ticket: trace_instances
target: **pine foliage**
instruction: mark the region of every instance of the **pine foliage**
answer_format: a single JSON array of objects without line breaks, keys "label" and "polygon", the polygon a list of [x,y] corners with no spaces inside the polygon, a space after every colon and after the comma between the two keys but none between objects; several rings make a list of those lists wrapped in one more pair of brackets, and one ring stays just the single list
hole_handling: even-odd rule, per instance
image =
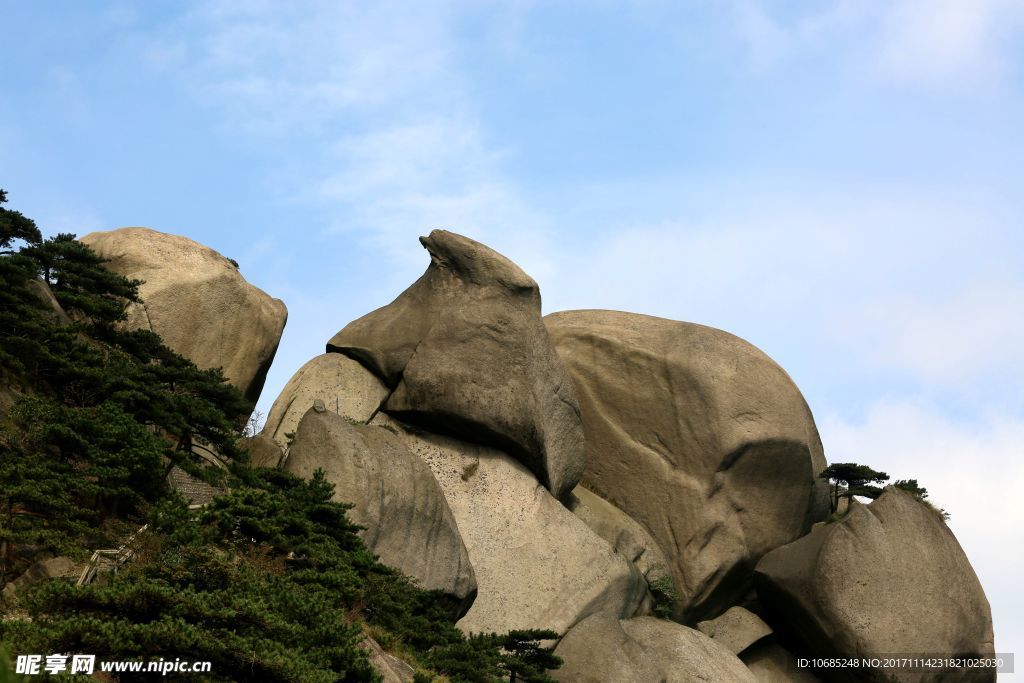
[{"label": "pine foliage", "polygon": [[[544,680],[560,661],[539,643],[556,635],[542,630],[465,637],[454,625],[439,594],[419,589],[408,578],[382,564],[366,549],[321,472],[306,482],[280,470],[249,469],[237,445],[252,407],[218,370],[202,370],[164,345],[153,332],[123,330],[127,306],[139,304],[138,284],[105,270],[101,258],[68,233],[44,240],[32,220],[0,206],[0,466],[0,586],[18,576],[34,559],[59,555],[85,560],[94,548],[115,548],[144,523],[149,529],[134,539],[134,559],[101,581],[80,587],[56,579],[19,592],[14,604],[0,604],[0,644],[10,653],[90,652],[102,660],[174,658],[213,662],[213,681],[379,681],[361,644],[369,630],[387,647],[397,648],[421,667],[416,680],[431,680],[439,674],[452,681]],[[201,510],[192,510],[165,482],[174,465],[226,488],[226,493]],[[210,467],[192,453],[197,442],[212,448],[230,464],[228,470]],[[0,677],[6,677],[8,659],[0,653]],[[49,302],[48,291],[59,302],[60,312]]]}]

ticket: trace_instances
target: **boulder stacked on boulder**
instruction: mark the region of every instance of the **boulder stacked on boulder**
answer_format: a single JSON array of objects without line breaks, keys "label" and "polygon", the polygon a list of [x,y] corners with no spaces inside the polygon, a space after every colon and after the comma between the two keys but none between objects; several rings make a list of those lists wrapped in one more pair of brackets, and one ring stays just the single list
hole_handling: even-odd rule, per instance
[{"label": "boulder stacked on boulder", "polygon": [[[291,379],[271,410],[259,449],[272,442],[284,452],[283,467],[304,476],[324,468],[375,553],[429,587],[440,587],[466,612],[457,623],[466,633],[549,628],[559,635],[560,681],[812,681],[844,675],[798,667],[798,658],[888,650],[989,653],[992,637],[988,604],[955,540],[939,518],[908,494],[890,491],[868,508],[854,503],[846,519],[816,526],[828,513],[824,453],[811,413],[789,376],[761,351],[730,334],[698,325],[611,311],[573,311],[540,318],[540,294],[535,281],[498,253],[459,235],[436,230],[421,240],[432,258],[426,273],[392,303],[348,325]],[[664,613],[666,589],[649,590],[671,577],[677,598],[672,621],[647,616]],[[260,461],[274,462],[272,448]]]},{"label": "boulder stacked on boulder", "polygon": [[354,505],[347,514],[351,520],[365,529],[360,533],[366,546],[384,562],[413,578],[424,588],[440,591],[451,598],[454,612],[460,617],[472,605],[477,592],[477,582],[467,551],[444,495],[426,463],[411,453],[396,434],[382,427],[352,424],[343,417],[327,410],[320,401],[301,420],[284,468],[300,477],[311,478],[316,470],[322,470],[327,481],[335,486],[334,500]]},{"label": "boulder stacked on boulder", "polygon": [[222,368],[225,377],[253,402],[258,399],[285,325],[287,314],[286,305],[247,282],[234,263],[217,252],[187,238],[138,227],[86,234],[81,240],[107,261],[106,267],[122,276],[143,281],[138,291],[143,304],[129,306],[126,326],[135,329],[148,329],[160,335],[169,348],[192,360],[200,368]]},{"label": "boulder stacked on boulder", "polygon": [[642,575],[541,486],[534,474],[514,458],[496,449],[422,431],[379,415],[374,421],[397,428],[410,449],[429,465],[451,508],[469,552],[479,586],[477,600],[458,626],[465,632],[504,632],[516,629],[549,629],[561,634],[584,617],[595,613],[608,614],[617,619],[634,615],[642,605],[648,588]]},{"label": "boulder stacked on boulder", "polygon": [[538,285],[511,261],[483,245],[447,231],[437,230],[419,239],[432,258],[425,274],[390,304],[349,324],[329,341],[326,348],[357,359],[378,376],[391,391],[383,407],[389,414],[466,440],[497,446],[522,461],[557,498],[574,488],[584,469],[584,452],[578,403],[570,380],[548,339],[540,313],[541,303]]},{"label": "boulder stacked on boulder", "polygon": [[389,392],[379,379],[356,361],[338,353],[326,353],[314,358],[301,367],[289,381],[272,405],[262,431],[282,449],[287,449],[289,436],[294,435],[303,416],[317,400],[322,401],[328,410],[360,423],[366,423],[374,416]]},{"label": "boulder stacked on boulder", "polygon": [[740,606],[734,606],[715,619],[701,622],[697,626],[698,630],[724,646],[735,654],[739,655],[756,643],[771,635],[773,631],[766,623],[755,614]]},{"label": "boulder stacked on boulder", "polygon": [[821,445],[809,408],[788,375],[762,352],[731,334],[699,325],[612,311],[573,311],[553,314],[545,319],[553,342],[570,373],[580,400],[588,460],[584,480],[593,491],[613,502],[650,532],[667,558],[681,599],[675,615],[686,623],[715,616],[737,602],[750,588],[753,567],[765,552],[798,538],[827,513],[824,484],[815,476],[826,466]]},{"label": "boulder stacked on boulder", "polygon": [[[854,501],[848,515],[837,523],[818,526],[809,535],[766,554],[757,565],[755,580],[761,600],[782,623],[793,631],[805,651],[816,657],[865,657],[901,653],[924,655],[992,656],[993,636],[990,607],[977,577],[954,536],[936,512],[909,493],[889,486],[879,498],[866,506]],[[838,681],[845,675],[861,680],[869,676],[888,681],[921,681],[922,673],[895,669],[849,672],[829,672]],[[994,681],[996,673],[991,668],[968,671],[931,671],[927,680]]]}]

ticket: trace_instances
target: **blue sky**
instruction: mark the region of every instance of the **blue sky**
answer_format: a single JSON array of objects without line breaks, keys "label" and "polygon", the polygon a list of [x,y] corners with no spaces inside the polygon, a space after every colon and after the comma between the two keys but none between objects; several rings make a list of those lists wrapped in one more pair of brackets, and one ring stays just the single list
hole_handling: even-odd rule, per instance
[{"label": "blue sky", "polygon": [[1024,652],[1024,604],[1016,577],[1024,561],[1020,492],[1024,486],[1024,133],[1024,3],[1019,0],[887,0],[664,2],[183,3],[0,2],[6,44],[0,78],[0,181],[12,203],[52,234],[141,225],[189,236],[239,261],[245,277],[289,305],[290,319],[261,403],[264,412],[292,373],[347,322],[391,300],[420,274],[428,262],[415,237],[439,226],[469,235],[507,254],[540,282],[546,311],[610,307],[714,325],[740,335],[765,350],[793,375],[816,415],[830,461],[862,461],[899,477],[917,477],[944,507],[993,604],[998,650]]}]

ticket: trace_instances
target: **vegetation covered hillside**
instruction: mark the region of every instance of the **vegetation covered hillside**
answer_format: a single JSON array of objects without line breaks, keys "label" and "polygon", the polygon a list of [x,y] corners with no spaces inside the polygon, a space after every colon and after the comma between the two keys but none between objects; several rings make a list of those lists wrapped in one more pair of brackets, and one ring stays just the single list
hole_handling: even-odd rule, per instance
[{"label": "vegetation covered hillside", "polygon": [[[181,679],[225,681],[379,681],[361,644],[368,635],[418,668],[417,680],[549,680],[542,671],[558,663],[535,642],[554,633],[532,632],[465,637],[453,624],[438,595],[420,589],[369,554],[321,475],[306,482],[280,470],[248,468],[237,444],[251,406],[216,370],[202,370],[166,347],[154,333],[119,329],[127,303],[138,300],[138,284],[104,270],[101,259],[67,233],[44,240],[30,218],[0,207],[0,588],[17,579],[39,561],[62,555],[83,569],[95,549],[120,547],[131,537],[132,558],[116,572],[80,586],[58,578],[6,591],[0,607],[0,680],[18,680],[5,670],[14,654],[85,653],[103,660],[210,660],[213,672]],[[226,490],[205,508],[193,509],[165,481],[174,465]],[[228,471],[210,467],[191,453],[197,440],[210,446],[231,462]]]}]

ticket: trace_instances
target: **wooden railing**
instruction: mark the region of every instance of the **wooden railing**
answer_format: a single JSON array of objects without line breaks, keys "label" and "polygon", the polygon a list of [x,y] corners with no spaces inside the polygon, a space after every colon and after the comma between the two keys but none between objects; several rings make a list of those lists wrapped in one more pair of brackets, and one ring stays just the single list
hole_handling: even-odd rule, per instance
[{"label": "wooden railing", "polygon": [[147,530],[148,524],[141,527],[134,533],[117,549],[103,549],[95,551],[76,583],[77,586],[83,586],[93,582],[100,573],[114,573],[123,565],[134,557],[135,553],[133,546],[135,539]]}]

